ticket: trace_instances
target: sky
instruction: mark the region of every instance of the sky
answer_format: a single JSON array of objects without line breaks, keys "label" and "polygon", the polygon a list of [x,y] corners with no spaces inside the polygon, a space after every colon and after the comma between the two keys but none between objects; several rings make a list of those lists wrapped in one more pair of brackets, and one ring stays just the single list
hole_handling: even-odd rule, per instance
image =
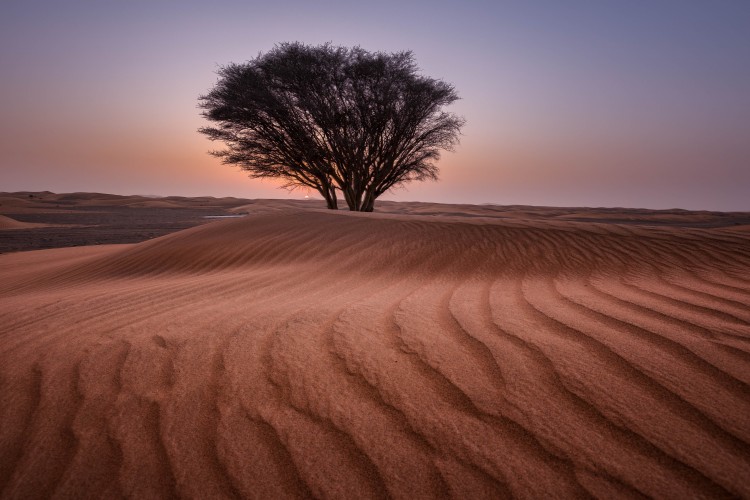
[{"label": "sky", "polygon": [[439,182],[412,183],[382,197],[394,200],[563,206],[670,208],[750,211],[750,1],[631,0],[551,1],[313,1],[65,1],[3,0],[0,29],[0,191],[104,192],[121,194],[298,198],[308,193],[278,189],[279,181],[249,179],[245,173],[206,154],[217,147],[196,131],[207,123],[200,115],[197,99],[216,83],[219,66],[248,60],[284,41],[364,47],[372,51],[412,51],[423,74],[452,83],[462,99],[448,109],[466,118],[459,147],[441,158]]}]

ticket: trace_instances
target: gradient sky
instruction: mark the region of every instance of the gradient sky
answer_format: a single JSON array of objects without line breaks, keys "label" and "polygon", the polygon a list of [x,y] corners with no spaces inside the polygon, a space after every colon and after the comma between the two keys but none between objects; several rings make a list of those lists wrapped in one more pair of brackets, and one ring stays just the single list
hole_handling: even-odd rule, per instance
[{"label": "gradient sky", "polygon": [[412,50],[423,73],[454,83],[462,99],[450,109],[468,119],[457,152],[443,155],[440,181],[411,185],[383,198],[426,201],[541,205],[750,210],[750,1],[492,1],[320,1],[212,2],[4,0],[0,15],[0,190],[96,191],[123,194],[196,195],[285,198],[305,195],[278,190],[274,181],[249,180],[237,167],[225,166],[205,152],[216,147],[196,131],[203,124],[196,98],[212,88],[219,65],[245,61],[283,41],[359,45],[368,50]]}]

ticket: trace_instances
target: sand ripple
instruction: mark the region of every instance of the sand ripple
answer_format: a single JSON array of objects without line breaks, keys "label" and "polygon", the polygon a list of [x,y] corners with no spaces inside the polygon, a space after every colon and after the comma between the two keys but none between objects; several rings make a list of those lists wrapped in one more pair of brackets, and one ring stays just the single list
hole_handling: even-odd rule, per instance
[{"label": "sand ripple", "polygon": [[564,221],[348,214],[283,207],[243,218],[216,222],[138,244],[0,255],[0,489],[3,498],[80,497],[194,498],[281,497],[365,498],[488,497],[750,497],[750,235],[742,231],[637,227]]}]

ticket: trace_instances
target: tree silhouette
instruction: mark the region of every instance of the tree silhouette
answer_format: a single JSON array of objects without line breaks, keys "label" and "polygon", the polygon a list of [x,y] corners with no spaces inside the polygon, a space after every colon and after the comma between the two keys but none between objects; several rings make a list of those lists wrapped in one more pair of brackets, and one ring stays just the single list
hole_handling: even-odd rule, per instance
[{"label": "tree silhouette", "polygon": [[286,188],[307,187],[315,189],[326,199],[328,208],[337,209],[337,189],[342,192],[350,211],[372,211],[376,199],[388,190],[413,180],[437,179],[438,169],[435,164],[442,150],[454,150],[464,119],[442,109],[459,99],[452,85],[419,74],[411,52],[385,53],[330,45],[310,46],[296,42],[279,44],[271,51],[242,64],[233,64],[220,68],[218,81],[209,93],[198,98],[204,117],[218,125],[199,129],[210,139],[223,141],[228,149],[210,152],[225,163],[238,165],[254,178],[281,178]]}]

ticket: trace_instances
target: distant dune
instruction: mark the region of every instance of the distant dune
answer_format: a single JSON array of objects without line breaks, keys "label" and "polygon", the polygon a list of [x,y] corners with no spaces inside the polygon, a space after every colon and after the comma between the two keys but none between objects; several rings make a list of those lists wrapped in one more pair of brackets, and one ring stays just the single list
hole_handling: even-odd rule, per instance
[{"label": "distant dune", "polygon": [[247,204],[250,200],[227,197],[223,198],[201,197],[196,198],[176,197],[155,198],[142,196],[125,196],[97,193],[56,193],[46,192],[33,192],[0,193],[0,215],[17,221],[13,223],[5,219],[0,220],[0,230],[4,230],[0,242],[0,253],[64,247],[139,242],[205,223],[213,216],[232,215],[231,208]]},{"label": "distant dune", "polygon": [[21,222],[6,216],[0,215],[0,230],[5,229],[18,229],[30,227],[33,225]]},{"label": "distant dune", "polygon": [[725,230],[744,217],[669,211],[641,211],[633,224],[634,211],[382,203],[374,215],[320,210],[318,201],[226,201],[248,216],[209,223],[136,244],[92,246],[0,254],[0,489],[3,498],[51,497],[354,498],[642,497],[697,498],[750,497],[750,232]]},{"label": "distant dune", "polygon": [[179,208],[181,205],[173,202],[161,200],[151,200],[147,201],[140,201],[126,204],[129,206],[138,207],[159,208]]},{"label": "distant dune", "polygon": [[37,227],[44,227],[48,225],[44,224],[23,222],[22,222],[6,216],[0,214],[0,230],[9,229],[27,229]]}]

